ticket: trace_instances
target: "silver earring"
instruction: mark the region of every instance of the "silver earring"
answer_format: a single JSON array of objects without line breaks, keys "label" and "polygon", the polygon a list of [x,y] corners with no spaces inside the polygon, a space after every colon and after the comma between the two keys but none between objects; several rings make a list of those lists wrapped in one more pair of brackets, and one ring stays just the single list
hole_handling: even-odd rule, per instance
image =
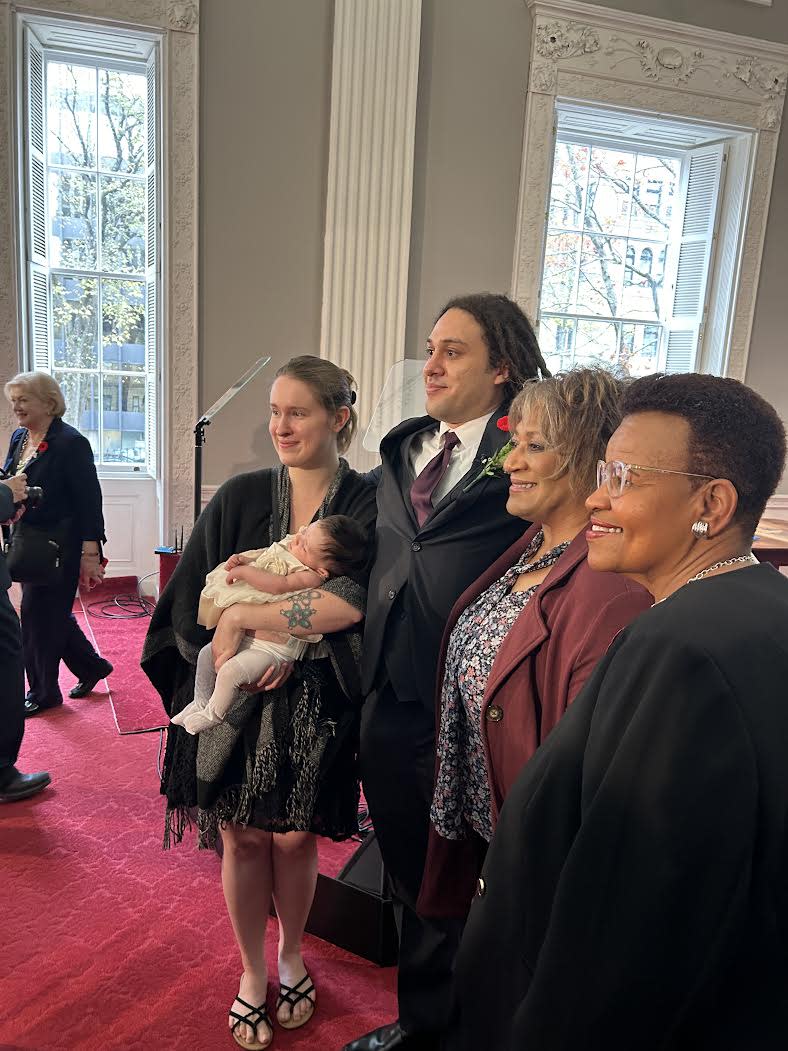
[{"label": "silver earring", "polygon": [[707,522],[703,520],[699,520],[692,525],[691,530],[695,537],[699,539],[702,539],[707,537],[709,527]]}]

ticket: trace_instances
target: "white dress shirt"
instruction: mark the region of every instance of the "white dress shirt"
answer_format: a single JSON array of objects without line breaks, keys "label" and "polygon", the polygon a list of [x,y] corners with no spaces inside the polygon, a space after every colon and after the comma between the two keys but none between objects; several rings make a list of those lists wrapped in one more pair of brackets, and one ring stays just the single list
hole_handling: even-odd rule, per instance
[{"label": "white dress shirt", "polygon": [[431,460],[442,451],[446,432],[452,429],[459,441],[452,451],[447,470],[432,494],[431,501],[435,507],[469,470],[477,452],[486,427],[493,413],[486,415],[453,428],[442,422],[437,430],[427,431],[413,440],[409,453],[410,464],[416,478],[420,474]]}]

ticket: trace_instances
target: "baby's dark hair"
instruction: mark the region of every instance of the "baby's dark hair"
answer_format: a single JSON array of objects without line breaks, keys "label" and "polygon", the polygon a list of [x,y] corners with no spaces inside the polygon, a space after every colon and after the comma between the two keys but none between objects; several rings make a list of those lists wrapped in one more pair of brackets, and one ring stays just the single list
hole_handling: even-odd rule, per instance
[{"label": "baby's dark hair", "polygon": [[343,515],[334,515],[323,518],[320,522],[327,536],[326,553],[329,559],[329,568],[333,574],[343,575],[364,569],[368,560],[369,539],[366,530],[353,518]]}]

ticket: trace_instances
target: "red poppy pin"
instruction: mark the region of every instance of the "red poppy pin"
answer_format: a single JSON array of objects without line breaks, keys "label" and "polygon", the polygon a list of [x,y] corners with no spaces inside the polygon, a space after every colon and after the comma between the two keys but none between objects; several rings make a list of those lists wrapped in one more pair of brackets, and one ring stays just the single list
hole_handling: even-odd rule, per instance
[{"label": "red poppy pin", "polygon": [[37,447],[37,453],[41,453],[45,452],[48,448],[48,442],[42,440]]},{"label": "red poppy pin", "polygon": [[500,430],[508,433],[510,428],[509,427],[509,420],[508,415],[500,418],[497,422],[497,426]]}]

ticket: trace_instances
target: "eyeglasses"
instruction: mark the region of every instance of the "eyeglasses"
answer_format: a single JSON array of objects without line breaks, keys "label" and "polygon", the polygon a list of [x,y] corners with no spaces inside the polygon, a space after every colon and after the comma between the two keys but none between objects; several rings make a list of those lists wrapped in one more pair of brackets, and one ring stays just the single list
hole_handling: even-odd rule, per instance
[{"label": "eyeglasses", "polygon": [[600,459],[597,463],[597,489],[605,482],[609,493],[612,498],[619,498],[626,487],[630,470],[646,471],[701,478],[713,481],[713,476],[691,472],[681,471],[627,463],[617,460],[606,462]]}]

